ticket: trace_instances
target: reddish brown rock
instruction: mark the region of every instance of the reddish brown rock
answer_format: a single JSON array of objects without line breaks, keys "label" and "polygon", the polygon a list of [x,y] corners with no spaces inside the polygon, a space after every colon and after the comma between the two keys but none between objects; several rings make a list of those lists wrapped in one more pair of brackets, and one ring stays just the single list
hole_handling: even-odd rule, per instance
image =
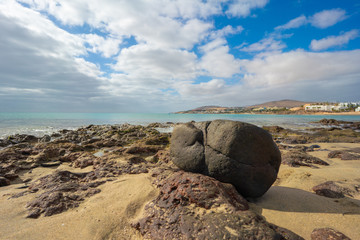
[{"label": "reddish brown rock", "polygon": [[85,168],[85,167],[93,165],[95,160],[98,158],[96,157],[91,154],[87,152],[82,152],[80,153],[72,153],[65,159],[72,161],[71,166],[78,168]]},{"label": "reddish brown rock", "polygon": [[[160,194],[155,200],[147,204],[145,208],[145,217],[134,223],[133,226],[147,239],[259,239],[303,239],[288,230],[279,228],[266,222],[263,217],[248,210],[248,205],[246,200],[240,196],[234,187],[229,184],[222,183],[213,178],[199,174],[189,173],[181,171],[177,172],[167,171],[153,171],[153,175],[157,176],[156,184],[160,189]],[[292,238],[285,238],[290,235]]]},{"label": "reddish brown rock", "polygon": [[45,216],[49,216],[63,212],[70,208],[78,207],[81,201],[83,201],[85,197],[88,197],[100,192],[100,189],[94,189],[106,181],[95,181],[89,182],[88,175],[91,173],[75,173],[67,171],[57,171],[54,173],[43,177],[37,180],[35,183],[31,184],[28,190],[14,197],[19,197],[27,194],[25,192],[36,192],[41,189],[45,191],[41,195],[37,196],[33,201],[28,202],[26,206],[29,211],[28,218],[36,218],[43,214]]},{"label": "reddish brown rock", "polygon": [[331,151],[328,155],[329,158],[341,158],[341,160],[360,160],[359,149],[355,148],[353,149],[351,149],[340,151],[339,150]]},{"label": "reddish brown rock", "polygon": [[44,148],[41,152],[34,156],[30,156],[28,160],[29,162],[40,163],[52,161],[57,160],[60,156],[64,155],[65,151],[64,149],[61,149],[51,146]]},{"label": "reddish brown rock", "polygon": [[169,163],[171,159],[170,158],[170,152],[167,150],[159,150],[154,156],[154,161],[156,162],[160,161],[165,163]]},{"label": "reddish brown rock", "polygon": [[130,154],[142,154],[151,153],[155,153],[161,149],[157,146],[147,145],[133,145],[131,146],[125,150],[125,153]]},{"label": "reddish brown rock", "polygon": [[347,195],[351,197],[353,197],[353,192],[349,189],[341,186],[332,181],[327,181],[312,188],[314,192],[318,195],[323,196],[330,198],[344,198],[346,194]]},{"label": "reddish brown rock", "polygon": [[342,233],[331,228],[317,228],[316,230],[315,228],[311,234],[311,240],[351,240],[351,239]]},{"label": "reddish brown rock", "polygon": [[161,183],[161,190],[159,201],[159,205],[165,207],[169,207],[177,205],[185,205],[194,204],[199,207],[202,207],[209,210],[214,204],[227,206],[231,211],[246,210],[249,208],[246,200],[238,194],[235,188],[231,184],[221,183],[213,178],[198,174],[193,174],[180,171],[170,176],[165,182]]}]

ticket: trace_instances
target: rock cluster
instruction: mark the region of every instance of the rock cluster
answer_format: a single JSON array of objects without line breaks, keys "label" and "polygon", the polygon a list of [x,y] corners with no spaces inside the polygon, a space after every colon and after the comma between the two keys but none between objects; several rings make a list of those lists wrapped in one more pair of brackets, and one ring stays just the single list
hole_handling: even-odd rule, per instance
[{"label": "rock cluster", "polygon": [[332,126],[338,126],[344,129],[347,129],[360,130],[360,122],[346,121],[337,120],[333,119],[323,119],[316,123],[318,123],[323,125]]},{"label": "rock cluster", "polygon": [[[286,129],[276,126],[264,126],[263,128],[268,131],[272,134],[274,139],[277,143],[288,144],[302,144],[314,142],[337,142],[360,143],[360,134],[358,126],[360,126],[360,122],[340,122],[335,120],[339,125],[329,125],[325,124],[325,127],[321,127],[306,129],[306,131],[302,130]],[[327,122],[327,118],[326,120],[323,122]]]},{"label": "rock cluster", "polygon": [[281,161],[281,156],[279,151],[270,134],[266,131],[253,125],[245,123],[226,120],[216,120],[211,122],[190,123],[179,125],[175,127],[172,135],[170,149],[172,160],[178,167],[186,171],[204,174],[215,178],[223,182],[230,183],[234,185],[241,195],[245,197],[259,197],[267,191],[276,179]]},{"label": "rock cluster", "polygon": [[[64,130],[52,135],[41,138],[25,135],[16,135],[5,140],[6,147],[0,150],[0,187],[8,185],[14,180],[24,182],[26,190],[12,196],[14,198],[29,194],[38,194],[33,201],[28,202],[27,206],[29,213],[27,217],[36,218],[41,215],[50,216],[78,206],[81,201],[99,192],[98,186],[122,174],[134,174],[145,173],[155,166],[155,162],[165,160],[168,154],[162,152],[169,142],[169,134],[161,133],[150,127],[128,125],[98,126],[91,125],[74,131]],[[74,168],[85,168],[91,166],[90,170],[85,173],[80,173],[65,171],[58,171],[36,180],[30,179],[23,179],[19,177],[20,172],[29,171],[38,167],[55,167],[65,163]],[[154,155],[153,161],[149,162],[144,159]]]},{"label": "rock cluster", "polygon": [[38,218],[43,212],[44,216],[49,216],[60,213],[67,210],[67,209],[77,207],[81,201],[83,201],[85,197],[89,197],[101,191],[95,187],[105,183],[105,181],[88,181],[89,176],[93,173],[75,173],[67,171],[57,171],[54,173],[38,179],[36,183],[30,185],[28,192],[38,192],[40,189],[45,191],[35,198],[36,199],[28,203],[26,207],[29,209],[29,213],[26,217],[33,218]]}]

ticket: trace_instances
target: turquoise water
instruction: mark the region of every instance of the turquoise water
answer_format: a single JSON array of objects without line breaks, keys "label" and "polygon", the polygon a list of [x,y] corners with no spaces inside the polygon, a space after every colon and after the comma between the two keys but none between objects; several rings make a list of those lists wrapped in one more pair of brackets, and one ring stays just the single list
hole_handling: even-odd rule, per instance
[{"label": "turquoise water", "polygon": [[38,136],[51,133],[63,129],[75,129],[79,127],[94,124],[121,124],[125,123],[146,125],[150,123],[157,122],[163,123],[170,122],[178,122],[201,121],[220,119],[225,119],[248,122],[259,126],[270,125],[276,125],[289,128],[301,129],[314,126],[311,122],[326,118],[331,118],[339,120],[354,121],[360,121],[360,115],[355,116],[343,115],[332,116],[310,115],[263,115],[241,114],[198,114],[146,113],[58,113],[0,113],[0,138],[10,135],[18,133],[30,134]]}]

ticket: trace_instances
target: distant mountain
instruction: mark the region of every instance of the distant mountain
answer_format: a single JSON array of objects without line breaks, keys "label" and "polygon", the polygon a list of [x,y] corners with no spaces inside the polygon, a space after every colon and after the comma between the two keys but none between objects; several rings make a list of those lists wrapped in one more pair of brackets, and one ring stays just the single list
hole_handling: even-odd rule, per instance
[{"label": "distant mountain", "polygon": [[292,100],[286,99],[284,100],[267,102],[260,104],[249,106],[246,108],[252,108],[269,107],[281,107],[288,108],[299,107],[305,104],[309,104],[313,102],[307,102]]},{"label": "distant mountain", "polygon": [[300,107],[306,104],[309,104],[313,102],[307,102],[292,100],[286,99],[284,100],[267,102],[265,103],[254,105],[246,107],[232,107],[210,106],[204,106],[189,110],[177,112],[178,113],[228,113],[226,114],[233,113],[239,113],[250,112],[253,110],[251,109],[260,108],[272,108],[276,107],[281,108],[291,108]]},{"label": "distant mountain", "polygon": [[226,111],[227,111],[228,107],[214,106],[203,106],[193,109],[184,111],[176,112],[179,113],[220,113]]}]

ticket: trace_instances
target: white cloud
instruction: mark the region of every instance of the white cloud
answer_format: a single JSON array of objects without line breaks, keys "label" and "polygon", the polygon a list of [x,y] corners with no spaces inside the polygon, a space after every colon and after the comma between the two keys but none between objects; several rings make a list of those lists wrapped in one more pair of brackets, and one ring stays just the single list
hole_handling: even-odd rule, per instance
[{"label": "white cloud", "polygon": [[276,27],[275,30],[285,30],[289,29],[298,28],[307,24],[310,24],[315,27],[324,29],[334,25],[337,23],[346,19],[346,11],[338,8],[339,9],[324,10],[313,15],[314,16],[308,17],[302,15],[296,18],[291,20],[287,23],[283,25],[279,26]]},{"label": "white cloud", "polygon": [[158,47],[145,44],[139,44],[122,50],[117,59],[117,63],[113,66],[114,70],[138,77],[151,77],[151,78],[167,80],[172,79],[193,79],[196,75],[196,55],[185,50],[169,49],[158,48]]},{"label": "white cloud", "polygon": [[306,52],[302,50],[298,50],[285,53],[278,53],[262,58],[256,58],[253,60],[245,60],[242,66],[247,73],[245,74],[244,79],[249,85],[261,87],[284,85],[289,85],[298,82],[305,83],[310,86],[312,82],[322,82],[329,85],[331,81],[343,81],[348,78],[360,77],[360,70],[357,63],[360,62],[360,50],[337,52],[328,52],[320,53]]},{"label": "white cloud", "polygon": [[286,46],[282,41],[274,39],[273,37],[268,37],[270,38],[265,38],[256,43],[251,44],[251,45],[240,48],[241,51],[248,52],[269,52],[280,51],[285,48],[286,48]]},{"label": "white cloud", "polygon": [[205,52],[199,64],[200,67],[206,71],[207,75],[215,77],[222,77],[227,78],[231,77],[235,74],[240,72],[240,64],[239,60],[235,59],[233,55],[229,53],[229,47],[226,45],[226,41],[223,39],[216,39],[200,48]]},{"label": "white cloud", "polygon": [[307,18],[303,15],[302,15],[298,17],[289,21],[289,22],[283,25],[279,26],[274,29],[278,30],[284,30],[288,29],[297,28],[302,26],[308,23],[308,22]]},{"label": "white cloud", "polygon": [[17,95],[32,94],[44,94],[44,90],[42,89],[37,89],[23,88],[5,87],[0,87],[0,93],[1,91],[4,96],[4,94],[8,95],[19,94]]},{"label": "white cloud", "polygon": [[336,46],[341,46],[346,44],[351,40],[355,39],[355,38],[359,37],[359,30],[353,30],[346,32],[338,36],[329,36],[325,38],[318,40],[312,40],[310,46],[311,49],[315,51],[325,50],[326,49]]},{"label": "white cloud", "polygon": [[212,15],[222,14],[222,8],[221,4],[227,0],[208,1],[194,0],[163,0],[157,2],[159,9],[162,12],[160,13],[173,18],[182,18],[186,19],[199,18],[206,18]]},{"label": "white cloud", "polygon": [[200,82],[202,83],[195,84],[188,82],[183,82],[176,84],[175,89],[180,93],[182,97],[191,98],[195,96],[198,97],[200,96],[205,97],[209,97],[213,98],[215,96],[219,97],[218,96],[226,93],[226,91],[228,87],[223,79],[213,79],[207,82]]},{"label": "white cloud", "polygon": [[261,8],[265,6],[269,1],[270,0],[233,0],[228,7],[228,9],[226,12],[227,15],[235,17],[246,17],[250,15],[251,10],[257,8]]},{"label": "white cloud", "polygon": [[226,37],[228,35],[236,34],[240,33],[245,29],[241,26],[233,27],[230,25],[228,25],[223,28],[216,31],[212,31],[210,35],[210,36],[212,39]]},{"label": "white cloud", "polygon": [[197,102],[196,106],[204,104],[213,104],[229,106],[242,106],[256,102],[267,101],[279,99],[290,98],[308,101],[318,101],[348,99],[357,99],[358,95],[360,72],[358,65],[360,61],[360,50],[319,53],[306,52],[302,50],[299,50],[286,53],[278,53],[270,54],[265,57],[257,57],[252,60],[242,60],[241,65],[245,77],[238,83],[234,83],[230,84],[220,80],[215,79],[205,83],[179,83],[176,88],[184,99],[189,99]]},{"label": "white cloud", "polygon": [[334,25],[337,23],[346,19],[346,11],[342,9],[332,9],[330,10],[324,10],[315,14],[310,18],[310,22],[314,27],[321,28],[326,28]]},{"label": "white cloud", "polygon": [[[46,45],[42,46],[41,45],[37,48],[38,54],[51,54],[52,56],[63,57],[76,56],[85,54],[86,50],[80,37],[71,34],[55,26],[53,22],[39,14],[38,12],[22,7],[21,5],[13,1],[7,1],[0,4],[0,14],[7,18],[12,20],[16,24],[20,26],[28,31],[33,35],[40,38],[44,41],[52,41],[56,42],[57,49],[56,47]],[[52,48],[52,51],[47,51],[48,48]]]},{"label": "white cloud", "polygon": [[[228,18],[250,16],[253,9],[265,7],[269,0],[219,0],[155,0],[151,1],[141,0],[128,1],[124,0],[21,0],[31,8],[21,5],[14,1],[0,1],[0,29],[2,36],[0,40],[0,88],[1,102],[10,109],[14,101],[25,110],[32,103],[37,102],[40,107],[51,106],[47,109],[65,109],[76,107],[82,111],[91,110],[109,111],[148,110],[157,111],[160,106],[166,108],[192,104],[200,105],[210,103],[228,105],[235,102],[239,105],[244,105],[251,101],[257,101],[265,96],[279,97],[288,94],[310,96],[309,92],[318,94],[323,86],[339,86],[335,90],[330,88],[328,94],[334,94],[334,90],[346,92],[358,80],[359,71],[356,65],[359,60],[359,51],[327,53],[308,53],[303,51],[281,52],[286,46],[279,36],[270,35],[258,42],[245,46],[241,50],[257,54],[253,60],[239,60],[233,54],[225,37],[243,32],[243,27],[227,25],[220,29],[215,29],[218,25],[214,16],[226,14]],[[339,9],[321,11],[312,17],[301,16],[278,28],[283,29],[297,28],[307,23],[322,29],[345,18],[346,11]],[[106,66],[84,60],[89,52],[103,56],[111,65]],[[330,36],[326,43],[325,39],[315,40],[320,48],[334,40]],[[212,81],[198,83],[198,76],[206,76]],[[100,68],[104,66],[112,69],[105,75]],[[70,34],[80,29],[85,29],[84,33]],[[344,34],[343,41],[352,37]],[[236,74],[244,74],[243,80]],[[52,17],[56,17],[55,23],[51,21]]]},{"label": "white cloud", "polygon": [[45,11],[52,15],[64,24],[81,26],[86,23],[95,28],[99,28],[106,32],[111,34],[114,38],[122,39],[130,36],[134,36],[138,42],[143,42],[164,47],[182,48],[191,49],[195,44],[206,36],[213,25],[194,17],[199,16],[207,17],[212,14],[217,14],[221,9],[220,4],[212,1],[205,3],[199,0],[187,5],[182,1],[159,0],[155,1],[148,1],[140,0],[136,1],[100,0],[91,0],[87,1],[77,0],[64,0],[59,2],[44,0],[34,0],[32,1],[26,1],[35,9],[39,11]]},{"label": "white cloud", "polygon": [[225,38],[217,38],[200,47],[198,48],[204,53],[206,53],[211,51],[222,46],[227,45],[227,42]]},{"label": "white cloud", "polygon": [[28,4],[32,9],[39,11],[45,11],[54,16],[64,24],[69,25],[82,25],[89,19],[93,17],[87,1],[83,1],[75,0],[74,1],[68,0],[60,0],[62,1],[57,0],[53,1],[49,0],[17,0],[20,2]]},{"label": "white cloud", "polygon": [[3,35],[0,39],[0,85],[3,90],[7,90],[6,96],[1,99],[2,104],[1,109],[12,109],[15,103],[18,111],[29,111],[33,108],[55,109],[68,108],[71,101],[71,107],[75,107],[81,103],[85,103],[87,98],[91,96],[100,94],[98,88],[101,82],[99,77],[102,73],[95,64],[86,61],[79,56],[86,54],[86,49],[83,45],[83,40],[79,36],[73,35],[55,26],[49,19],[30,9],[22,7],[20,4],[12,1],[0,2],[0,31]]},{"label": "white cloud", "polygon": [[106,38],[103,37],[96,34],[83,34],[79,35],[84,39],[85,42],[89,44],[89,48],[87,48],[88,51],[94,53],[101,53],[101,55],[107,58],[108,58],[118,53],[120,49],[119,45],[121,44],[122,40],[120,39],[110,37]]}]

